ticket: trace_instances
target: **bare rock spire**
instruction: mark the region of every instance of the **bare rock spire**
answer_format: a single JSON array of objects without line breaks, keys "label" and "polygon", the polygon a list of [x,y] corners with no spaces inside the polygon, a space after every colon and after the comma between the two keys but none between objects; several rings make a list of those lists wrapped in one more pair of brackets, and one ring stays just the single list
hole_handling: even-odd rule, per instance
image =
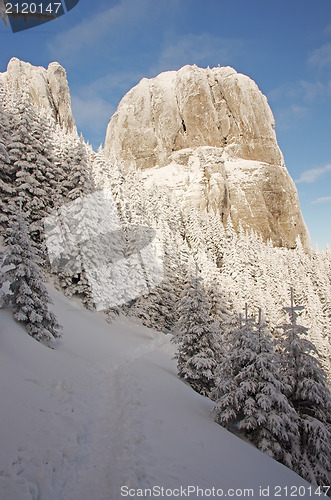
[{"label": "bare rock spire", "polygon": [[69,131],[76,130],[74,119],[72,114],[71,105],[70,93],[65,70],[59,63],[54,62],[49,64],[48,69],[41,67],[37,67],[13,57],[9,62],[6,73],[0,73],[0,78],[6,82],[10,90],[15,91],[22,89],[28,90],[31,103],[38,105],[40,108],[44,108],[49,111],[54,118]]}]

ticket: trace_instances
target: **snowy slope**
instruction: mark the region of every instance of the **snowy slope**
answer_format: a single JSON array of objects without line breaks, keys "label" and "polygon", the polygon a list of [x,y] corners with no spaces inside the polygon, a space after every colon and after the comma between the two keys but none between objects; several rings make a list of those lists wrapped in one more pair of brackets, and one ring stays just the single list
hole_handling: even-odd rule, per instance
[{"label": "snowy slope", "polygon": [[[0,459],[0,500],[116,500],[130,494],[130,498],[141,497],[141,488],[154,488],[155,497],[163,492],[157,487],[164,487],[163,496],[174,497],[181,492],[173,489],[183,487],[183,496],[200,499],[203,494],[187,490],[188,486],[206,489],[224,490],[224,495],[232,496],[228,489],[253,489],[255,493],[238,491],[236,496],[261,497],[260,488],[270,486],[269,498],[290,496],[284,487],[301,486],[301,494],[307,492],[305,498],[318,498],[309,491],[309,485],[290,470],[275,462],[213,422],[209,414],[212,402],[196,393],[177,378],[175,362],[171,360],[173,349],[169,336],[120,320],[110,325],[105,322],[102,315],[85,310],[74,301],[70,301],[54,290],[50,290],[55,304],[54,309],[60,322],[64,326],[63,339],[55,350],[48,349],[28,336],[18,324],[14,323],[8,310],[0,310],[0,408],[1,436]],[[275,490],[277,484],[284,489]]]}]

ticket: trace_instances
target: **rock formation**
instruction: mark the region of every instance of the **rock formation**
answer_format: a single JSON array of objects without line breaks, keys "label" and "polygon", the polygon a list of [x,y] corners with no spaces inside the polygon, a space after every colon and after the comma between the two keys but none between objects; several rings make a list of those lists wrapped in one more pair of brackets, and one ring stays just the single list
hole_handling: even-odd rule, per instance
[{"label": "rock formation", "polygon": [[202,69],[195,66],[186,66],[177,71],[165,72],[152,79],[144,79],[124,96],[108,126],[105,143],[105,151],[108,156],[114,156],[126,165],[134,164],[141,169],[148,183],[165,184],[172,188],[182,203],[193,203],[196,207],[218,210],[226,224],[230,214],[234,228],[255,229],[266,240],[271,238],[276,245],[293,247],[299,235],[305,247],[310,245],[309,235],[301,213],[296,188],[284,164],[283,156],[277,144],[274,119],[266,98],[251,79],[228,67],[224,68]]},{"label": "rock formation", "polygon": [[35,104],[50,111],[55,120],[65,127],[67,131],[72,131],[76,129],[74,120],[71,109],[71,104],[70,93],[65,70],[59,63],[54,62],[49,64],[48,69],[33,66],[29,63],[21,61],[16,58],[12,58],[9,62],[6,73],[0,73],[0,79],[7,84],[9,90],[14,91],[22,89],[28,89],[31,103]]},{"label": "rock formation", "polygon": [[[309,235],[301,214],[296,188],[284,164],[283,156],[278,146],[274,126],[274,119],[266,98],[251,79],[228,67],[224,68],[202,69],[195,66],[186,66],[178,71],[165,72],[152,79],[144,79],[124,96],[108,126],[105,143],[105,153],[128,165],[133,163],[142,170],[147,183],[164,184],[169,186],[184,205],[193,204],[201,209],[218,211],[226,225],[230,215],[234,228],[255,229],[266,240],[271,238],[275,245],[293,247],[299,235],[305,247],[310,245]],[[46,69],[12,58],[5,73],[0,74],[0,79],[10,90],[27,89],[31,102],[49,111],[54,118],[69,131],[76,130],[71,108],[70,94],[65,71],[58,63],[51,63]]]}]

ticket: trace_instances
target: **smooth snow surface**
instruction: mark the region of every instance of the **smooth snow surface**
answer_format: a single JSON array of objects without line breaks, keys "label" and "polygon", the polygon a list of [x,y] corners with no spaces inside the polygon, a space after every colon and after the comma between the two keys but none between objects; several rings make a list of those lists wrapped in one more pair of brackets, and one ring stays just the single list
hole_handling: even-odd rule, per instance
[{"label": "smooth snow surface", "polygon": [[[308,491],[309,485],[295,474],[214,423],[209,415],[213,402],[197,394],[176,377],[176,363],[171,360],[174,350],[170,337],[120,319],[108,325],[101,314],[87,311],[74,301],[70,301],[54,290],[50,290],[58,320],[64,326],[63,339],[54,350],[45,347],[27,335],[20,325],[13,321],[9,310],[0,310],[0,414],[1,436],[0,459],[0,500],[116,500],[121,498],[121,486],[130,487],[131,498],[150,497],[141,494],[141,488],[164,487],[169,495],[171,489],[192,486],[204,489],[224,489],[224,497],[229,489],[254,489],[254,496],[243,493],[232,497],[245,496],[260,498],[260,487],[270,486],[269,498],[274,498],[274,486],[301,486],[307,490],[305,498],[318,498]],[[191,493],[189,498],[201,498],[201,490],[199,494]],[[122,489],[123,495],[130,490]]]}]

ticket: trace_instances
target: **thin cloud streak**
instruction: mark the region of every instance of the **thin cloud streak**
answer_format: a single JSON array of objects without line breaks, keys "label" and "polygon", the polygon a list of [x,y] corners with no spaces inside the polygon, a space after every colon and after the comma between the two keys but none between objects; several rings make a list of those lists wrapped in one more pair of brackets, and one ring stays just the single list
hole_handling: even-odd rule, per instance
[{"label": "thin cloud streak", "polygon": [[79,54],[84,56],[85,51],[98,44],[106,35],[111,35],[113,42],[116,43],[116,33],[123,32],[123,30],[130,30],[130,26],[139,24],[141,18],[152,12],[153,0],[141,0],[138,2],[135,0],[122,0],[111,7],[99,12],[66,31],[57,35],[48,45],[48,49],[51,54],[57,58],[74,60]]},{"label": "thin cloud streak", "polygon": [[327,197],[322,197],[318,198],[310,203],[314,204],[331,203],[331,196],[325,196]]},{"label": "thin cloud streak", "polygon": [[300,178],[295,181],[297,183],[312,183],[314,182],[329,172],[331,172],[331,164],[327,164],[326,166],[307,170],[302,173],[300,177]]},{"label": "thin cloud streak", "polygon": [[135,72],[126,71],[119,73],[110,73],[95,79],[88,84],[78,88],[72,95],[72,105],[74,117],[77,125],[82,129],[86,128],[104,132],[110,118],[115,111],[123,95],[141,80]]},{"label": "thin cloud streak", "polygon": [[309,109],[306,107],[294,104],[290,104],[287,108],[282,107],[278,107],[274,106],[273,111],[275,118],[276,126],[277,130],[287,130],[294,129],[297,125],[300,122],[304,119],[306,119],[309,114]]},{"label": "thin cloud streak", "polygon": [[[145,75],[142,73],[140,74],[135,71],[122,71],[118,72],[114,72],[108,73],[100,77],[95,79],[88,84],[80,88],[80,94],[83,95],[93,96],[97,96],[104,93],[110,98],[112,93],[119,90],[125,92],[129,90],[141,80]],[[120,96],[123,97],[124,93]]]},{"label": "thin cloud streak", "polygon": [[308,63],[312,65],[313,66],[320,68],[331,67],[331,43],[327,43],[312,52],[311,53],[308,59]]},{"label": "thin cloud streak", "polygon": [[151,69],[151,73],[155,75],[163,71],[171,69],[178,69],[184,65],[189,64],[196,64],[202,66],[215,65],[219,64],[222,66],[233,64],[239,57],[243,57],[245,46],[242,40],[233,38],[220,37],[206,33],[200,34],[189,34],[177,37],[176,39],[167,40],[156,65]]},{"label": "thin cloud streak", "polygon": [[310,103],[316,100],[315,99],[323,97],[331,91],[331,87],[329,85],[330,82],[324,83],[326,82],[317,81],[313,82],[305,80],[298,81],[288,82],[278,87],[273,89],[268,92],[268,99],[276,101],[280,101],[284,100],[284,97],[301,102]]}]

